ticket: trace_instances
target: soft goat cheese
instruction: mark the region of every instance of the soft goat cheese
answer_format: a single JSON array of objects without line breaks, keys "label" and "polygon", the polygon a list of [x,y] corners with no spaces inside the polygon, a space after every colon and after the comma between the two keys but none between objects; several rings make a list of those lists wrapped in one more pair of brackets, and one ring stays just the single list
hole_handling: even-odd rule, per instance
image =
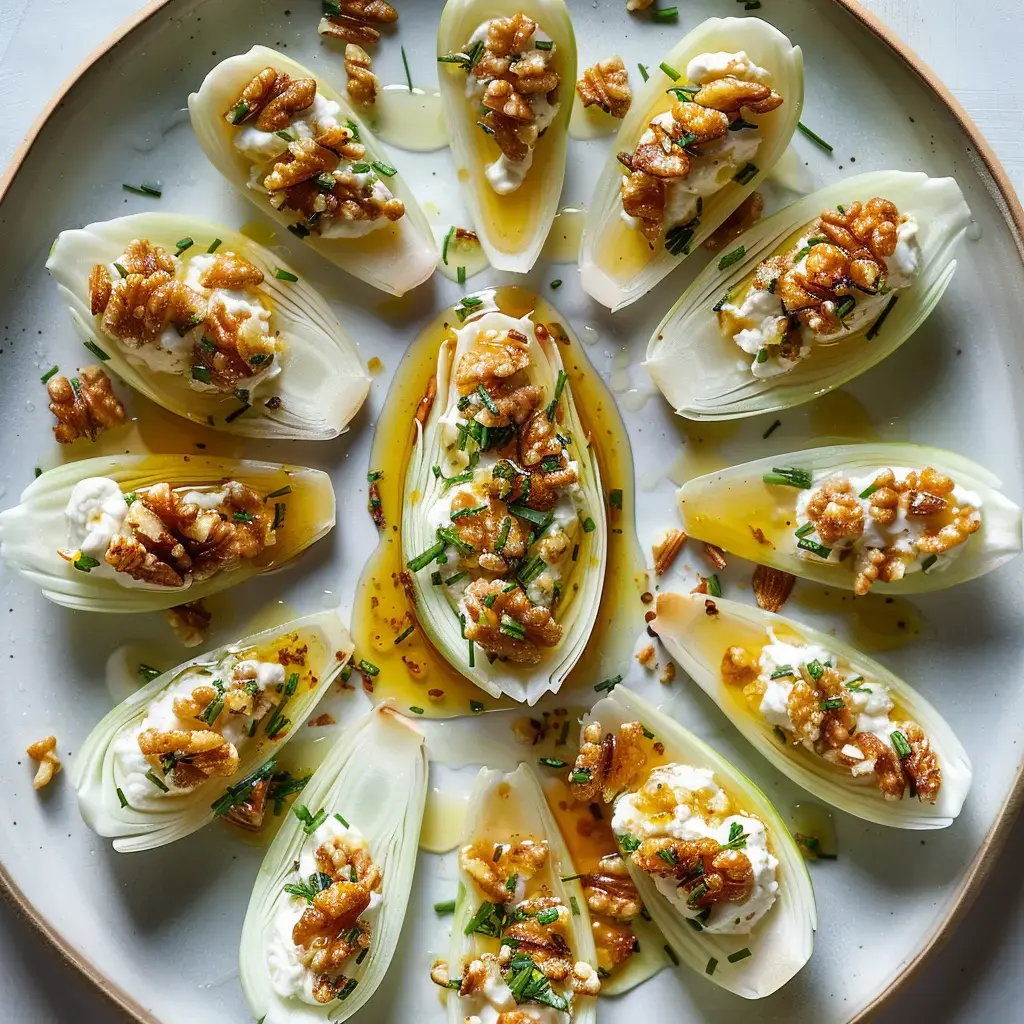
[{"label": "soft goat cheese", "polygon": [[460,1015],[464,1017],[466,1024],[495,1024],[501,1014],[515,1012],[536,1024],[569,1024],[571,1015],[544,1004],[534,1003],[517,1004],[515,998],[502,976],[498,962],[492,958],[484,961],[486,968],[486,978],[482,987],[460,1000]]},{"label": "soft goat cheese", "polygon": [[[282,892],[275,905],[275,911],[265,951],[267,967],[275,992],[283,998],[296,998],[310,1005],[320,1007],[313,995],[314,973],[299,961],[300,950],[292,940],[293,928],[309,905],[304,898]],[[369,847],[366,839],[356,827],[344,825],[334,814],[329,814],[322,824],[309,836],[305,838],[300,849],[297,875],[304,881],[318,871],[314,856],[317,848],[336,839],[343,840],[351,848]],[[378,913],[382,900],[381,892],[371,892],[369,905],[360,917],[371,922]],[[346,976],[351,977],[360,970],[353,960],[343,968]]]},{"label": "soft goat cheese", "polygon": [[[882,525],[870,515],[870,497],[858,499],[863,511],[865,530],[854,546],[883,549],[892,548],[914,554],[915,558],[904,567],[907,574],[922,571],[922,561],[917,555],[916,543],[926,531],[927,524],[921,520],[910,518],[901,510],[897,510],[897,516],[891,524]],[[795,514],[798,524],[808,523],[807,505],[812,495],[829,479],[835,477],[834,472],[816,474],[811,488],[800,490],[796,497]],[[884,468],[891,468],[897,480],[904,479],[911,470],[906,467],[893,467],[876,468],[861,476],[850,477],[851,494],[859,496],[867,490]],[[982,500],[979,494],[955,484],[951,499],[956,506],[971,505],[980,514]],[[960,544],[937,556],[928,569],[929,573],[945,570],[960,554],[966,545]],[[805,549],[796,548],[797,556],[820,563],[840,564],[843,548],[842,544],[834,544],[827,560]],[[807,539],[821,544],[817,531],[813,530],[806,535]]]},{"label": "soft goat cheese", "polygon": [[105,560],[105,553],[112,538],[121,531],[128,509],[128,505],[119,485],[112,479],[104,477],[91,477],[80,481],[73,487],[65,511],[65,519],[68,531],[68,549],[72,552],[79,551],[98,561],[99,565],[89,571],[112,577],[119,575]]},{"label": "soft goat cheese", "polygon": [[[750,862],[754,878],[751,894],[745,902],[715,904],[703,926],[704,931],[720,934],[748,934],[776,901],[779,886],[776,877],[777,860],[767,847],[767,833],[761,819],[745,814],[730,814],[718,824],[712,824],[692,807],[696,795],[713,814],[727,814],[731,806],[728,796],[716,782],[712,771],[684,764],[669,764],[653,769],[648,783],[670,788],[678,801],[672,820],[665,822],[662,814],[652,818],[638,803],[638,793],[626,793],[615,805],[611,829],[617,834],[627,833],[642,838],[669,836],[683,840],[712,838],[724,845],[728,842],[731,824],[738,823],[747,837],[743,852]],[[687,905],[685,892],[672,877],[655,877],[654,881],[662,895],[686,918],[696,918],[702,911]]]}]

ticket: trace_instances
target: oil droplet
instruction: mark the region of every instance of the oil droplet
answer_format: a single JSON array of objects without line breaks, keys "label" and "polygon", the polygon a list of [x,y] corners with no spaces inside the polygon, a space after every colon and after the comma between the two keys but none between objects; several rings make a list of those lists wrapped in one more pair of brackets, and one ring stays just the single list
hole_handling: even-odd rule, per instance
[{"label": "oil droplet", "polygon": [[839,441],[873,441],[879,439],[879,434],[863,404],[848,391],[836,390],[820,397],[810,407],[810,436],[815,438],[815,444],[827,444]]},{"label": "oil droplet", "polygon": [[239,230],[241,234],[260,245],[269,246],[276,244],[278,240],[277,234],[273,227],[265,222],[256,220],[245,223]]},{"label": "oil droplet", "polygon": [[371,127],[378,138],[400,149],[416,152],[429,152],[443,149],[448,145],[448,141],[439,92],[426,90],[416,87],[410,91],[407,85],[398,84],[385,86],[377,97],[370,120]]},{"label": "oil droplet", "polygon": [[555,263],[575,263],[577,260],[586,211],[579,208],[566,207],[556,215],[542,252],[544,258]]},{"label": "oil droplet", "polygon": [[581,140],[589,140],[616,134],[622,122],[595,105],[584,107],[578,95],[574,94],[573,107],[571,113],[568,134],[570,138]]},{"label": "oil droplet", "polygon": [[802,851],[809,860],[817,859],[828,860],[835,859],[837,855],[837,845],[833,815],[826,807],[815,803],[798,803],[793,806],[791,816],[792,830]]},{"label": "oil droplet", "polygon": [[866,654],[899,648],[920,639],[926,631],[927,625],[925,618],[918,608],[902,597],[871,594],[856,598],[852,592],[801,582],[795,587],[790,603],[806,612],[832,615],[837,634]]},{"label": "oil droplet", "polygon": [[580,339],[584,345],[595,345],[600,339],[600,334],[595,327],[588,325],[584,325]]},{"label": "oil droplet", "polygon": [[371,376],[375,376],[382,372],[385,368],[383,363],[379,357],[374,356],[368,361],[367,368]]},{"label": "oil droplet", "polygon": [[622,406],[629,411],[636,412],[643,408],[646,403],[653,393],[652,391],[634,388],[627,390],[621,401]]},{"label": "oil droplet", "polygon": [[968,226],[965,233],[968,240],[975,242],[980,240],[983,235],[983,228],[979,222],[972,220]]},{"label": "oil droplet", "polygon": [[446,853],[460,844],[469,798],[469,793],[457,793],[433,787],[428,791],[420,837],[420,848],[430,853]]},{"label": "oil droplet", "polygon": [[630,383],[629,368],[630,361],[629,350],[625,347],[621,347],[615,354],[612,361],[612,372],[609,379],[609,387],[614,394],[621,394],[627,391]]}]

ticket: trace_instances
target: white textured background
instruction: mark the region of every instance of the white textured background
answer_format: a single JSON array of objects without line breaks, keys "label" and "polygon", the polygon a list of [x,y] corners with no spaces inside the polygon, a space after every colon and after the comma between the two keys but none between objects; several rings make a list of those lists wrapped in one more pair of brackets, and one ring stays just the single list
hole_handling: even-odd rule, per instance
[{"label": "white textured background", "polygon": [[[1024,106],[1024,80],[1019,73],[1019,54],[1024,46],[1024,25],[1019,0],[863,0],[864,5],[885,20],[944,80],[987,136],[1018,188],[1024,185],[1024,138],[1020,113]],[[981,896],[948,943],[880,1018],[880,1024],[922,1023],[991,1024],[1024,1020],[1024,821],[1018,820],[1003,854]],[[144,0],[0,0],[0,165],[5,165],[44,103],[79,62],[125,18],[144,6]],[[63,965],[28,925],[0,899],[0,1019],[6,1024],[112,1024],[122,1018],[74,972]],[[68,875],[52,881],[56,885],[74,885],[74,865],[68,865]],[[320,6],[313,0],[294,0],[294,6]],[[729,0],[722,0],[724,14],[733,12]],[[771,0],[763,0],[768,20]]]}]

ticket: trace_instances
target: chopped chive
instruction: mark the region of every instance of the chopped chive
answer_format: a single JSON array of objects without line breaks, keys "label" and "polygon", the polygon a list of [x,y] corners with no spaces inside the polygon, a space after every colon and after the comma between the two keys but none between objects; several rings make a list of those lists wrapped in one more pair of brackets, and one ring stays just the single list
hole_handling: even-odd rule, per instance
[{"label": "chopped chive", "polygon": [[899,295],[892,295],[887,304],[866,335],[867,340],[873,340],[879,333],[884,322],[888,316],[898,299]]},{"label": "chopped chive", "polygon": [[590,770],[585,768],[573,770],[569,775],[570,782],[581,784],[589,782],[592,780],[592,774]]},{"label": "chopped chive", "polygon": [[500,554],[506,545],[512,524],[512,517],[506,516],[503,520],[499,536],[495,544],[495,553]]},{"label": "chopped chive", "polygon": [[462,265],[458,265],[456,269],[457,275],[457,282],[461,285],[466,283],[466,267]]},{"label": "chopped chive", "polygon": [[72,563],[74,568],[80,571],[88,573],[94,568],[98,567],[101,564],[98,560],[87,554],[79,552],[78,556]]},{"label": "chopped chive", "polygon": [[843,698],[840,696],[825,699],[819,702],[819,706],[822,711],[832,711],[841,710],[845,706]]},{"label": "chopped chive", "polygon": [[777,667],[779,668],[772,672],[769,678],[774,679],[790,676],[796,676],[792,666],[788,664]]},{"label": "chopped chive", "polygon": [[762,439],[768,439],[781,425],[781,420],[776,419],[765,431],[762,435]]},{"label": "chopped chive", "polygon": [[443,583],[447,586],[450,586],[457,582],[466,576],[467,572],[463,571],[455,574],[445,579]]},{"label": "chopped chive", "polygon": [[290,282],[296,282],[300,279],[290,272],[277,267],[275,270],[275,277],[279,280]]},{"label": "chopped chive", "polygon": [[116,786],[116,793],[121,807],[123,808],[128,806],[128,802],[121,788]]},{"label": "chopped chive", "polygon": [[395,639],[394,644],[398,645],[414,632],[416,627],[415,624],[411,624]]},{"label": "chopped chive", "polygon": [[256,517],[251,513],[240,511],[233,512],[233,521],[246,523],[252,521]]},{"label": "chopped chive", "polygon": [[922,572],[925,573],[934,565],[937,560],[937,555],[931,554],[922,561],[921,566]]},{"label": "chopped chive", "polygon": [[674,68],[663,61],[659,66],[659,67],[668,77],[674,81],[678,81],[681,76],[679,72]]},{"label": "chopped chive", "polygon": [[894,749],[901,760],[905,759],[911,755],[912,749],[905,736],[900,730],[894,730],[890,737],[890,741]]},{"label": "chopped chive", "polygon": [[563,768],[568,767],[568,762],[557,758],[549,757],[542,757],[537,760],[539,764],[546,767],[557,768]]},{"label": "chopped chive", "polygon": [[617,676],[606,679],[594,685],[594,690],[597,692],[611,692],[622,680],[622,675],[617,675]]},{"label": "chopped chive", "polygon": [[741,245],[735,249],[721,257],[718,264],[718,269],[723,270],[731,266],[742,259],[745,254],[745,247]]},{"label": "chopped chive", "polygon": [[536,40],[534,44],[535,48],[539,50],[550,51],[553,47],[553,40]]},{"label": "chopped chive", "polygon": [[771,473],[763,474],[763,480],[766,484],[791,486],[801,489],[809,489],[812,484],[812,477],[809,471],[794,467],[772,467]]},{"label": "chopped chive", "polygon": [[556,279],[550,282],[550,288],[555,289],[560,288],[563,283],[561,279]]},{"label": "chopped chive", "polygon": [[594,521],[591,517],[587,516],[582,523],[583,529],[585,533],[591,533],[596,529],[596,525]]},{"label": "chopped chive", "polygon": [[409,91],[411,94],[413,90],[413,85],[410,71],[407,57],[404,45],[402,45],[400,49]]},{"label": "chopped chive", "polygon": [[477,390],[483,403],[490,413],[496,416],[500,415],[499,409],[486,389],[483,384],[479,384]]},{"label": "chopped chive", "polygon": [[524,640],[526,635],[525,627],[517,620],[506,614],[502,614],[499,626],[499,631],[504,634],[514,639]]},{"label": "chopped chive", "polygon": [[423,707],[413,706],[409,706],[409,710],[414,713],[419,715],[423,715],[425,713]]},{"label": "chopped chive", "polygon": [[620,489],[613,489],[609,495],[609,500],[611,507],[621,510],[623,506],[623,491]]},{"label": "chopped chive", "polygon": [[169,792],[169,787],[150,769],[145,773],[145,777],[154,785],[163,792]]},{"label": "chopped chive", "polygon": [[736,963],[751,956],[751,951],[745,947],[729,955],[727,958],[730,963]]},{"label": "chopped chive", "polygon": [[207,250],[207,253],[210,254],[214,253],[219,248],[223,241],[219,238],[215,238],[211,243]]},{"label": "chopped chive", "polygon": [[211,384],[211,377],[209,368],[204,365],[191,366],[191,378],[207,385]]},{"label": "chopped chive", "polygon": [[176,246],[176,256],[180,256],[185,251],[194,245],[194,239],[190,237],[186,237],[177,241]]},{"label": "chopped chive", "polygon": [[797,127],[802,133],[822,149],[829,153],[833,153],[833,146],[827,142],[804,124],[798,121]]},{"label": "chopped chive", "polygon": [[873,483],[863,490],[858,496],[861,499],[866,499],[869,497],[879,489],[879,485]]},{"label": "chopped chive", "polygon": [[672,7],[670,8],[657,9],[652,12],[651,17],[653,21],[660,22],[666,22],[678,20],[678,7]]},{"label": "chopped chive", "polygon": [[55,364],[40,377],[41,382],[45,384],[55,375],[59,372],[59,366]]},{"label": "chopped chive", "polygon": [[375,676],[379,675],[380,668],[365,659],[362,659],[358,662],[357,667],[364,675]]},{"label": "chopped chive", "polygon": [[718,960],[712,957],[708,961],[705,970],[706,975],[710,976],[714,974],[718,964]]},{"label": "chopped chive", "polygon": [[251,406],[247,404],[243,404],[234,410],[225,417],[225,423],[231,423],[247,411]]},{"label": "chopped chive", "polygon": [[408,569],[413,572],[417,572],[428,565],[437,557],[444,552],[446,545],[445,540],[439,540],[432,546],[406,563]]},{"label": "chopped chive", "polygon": [[102,361],[109,361],[110,356],[105,352],[96,344],[90,340],[88,340],[82,343],[90,352]]},{"label": "chopped chive", "polygon": [[144,663],[140,663],[138,667],[138,672],[141,678],[147,683],[148,683],[162,674],[160,670],[148,665]]},{"label": "chopped chive", "polygon": [[747,162],[733,178],[734,181],[741,185],[746,185],[750,183],[760,170],[755,164]]},{"label": "chopped chive", "polygon": [[717,574],[711,574],[707,579],[707,593],[712,597],[722,597],[722,592],[721,585],[719,580]]},{"label": "chopped chive", "polygon": [[285,521],[286,509],[286,504],[282,502],[276,502],[274,507],[275,511],[274,518],[272,524],[272,529],[275,530],[281,527]]},{"label": "chopped chive", "polygon": [[441,255],[443,264],[448,266],[448,252],[451,241],[457,230],[455,225],[451,225],[445,235],[443,242]]},{"label": "chopped chive", "polygon": [[797,547],[800,549],[809,551],[817,555],[823,559],[828,559],[831,553],[831,548],[806,538],[802,538],[798,540]]},{"label": "chopped chive", "polygon": [[477,506],[461,509],[451,513],[450,517],[453,522],[457,520],[468,516],[475,515],[488,510],[489,504],[483,504]]},{"label": "chopped chive", "polygon": [[814,523],[809,521],[798,528],[795,532],[795,536],[798,538],[802,538],[807,536],[815,530]]},{"label": "chopped chive", "polygon": [[456,902],[455,900],[449,900],[440,902],[434,904],[434,911],[440,916],[454,913]]},{"label": "chopped chive", "polygon": [[125,183],[122,183],[122,189],[135,194],[158,198],[162,196],[162,191],[158,188],[144,184],[137,186]]},{"label": "chopped chive", "polygon": [[761,347],[758,351],[756,357],[756,363],[761,364],[767,362],[769,356],[767,347]]},{"label": "chopped chive", "polygon": [[273,498],[280,497],[291,493],[292,489],[289,484],[267,494],[264,499],[264,503]]},{"label": "chopped chive", "polygon": [[350,828],[348,821],[339,813],[335,813],[334,818],[340,822],[346,829]]},{"label": "chopped chive", "polygon": [[374,160],[372,163],[373,168],[380,174],[387,177],[391,177],[397,175],[397,170],[393,167],[380,160]]},{"label": "chopped chive", "polygon": [[570,903],[571,911],[574,916],[580,916],[581,913],[578,902],[575,896],[570,896]]},{"label": "chopped chive", "polygon": [[637,66],[642,79],[646,83],[649,79],[649,74],[648,70],[641,62]]}]

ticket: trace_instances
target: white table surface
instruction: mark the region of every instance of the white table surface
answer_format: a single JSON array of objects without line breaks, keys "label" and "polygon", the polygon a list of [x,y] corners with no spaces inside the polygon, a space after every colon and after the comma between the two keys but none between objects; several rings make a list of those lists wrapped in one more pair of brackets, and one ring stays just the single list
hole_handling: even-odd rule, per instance
[{"label": "white table surface", "polygon": [[[1024,186],[1024,135],[1020,127],[1020,112],[1024,105],[1024,82],[1019,75],[1019,52],[1024,46],[1024,23],[1017,0],[862,0],[864,5],[884,19],[942,77],[987,136],[1017,187]],[[1024,871],[1024,818],[1018,820],[985,889],[946,945],[879,1019],[882,1024],[922,1021],[988,1024],[1024,1020]],[[44,103],[79,62],[125,18],[145,5],[143,0],[0,0],[0,166],[5,164]],[[0,1012],[5,1024],[111,1024],[123,1018],[75,972],[64,965],[17,913],[0,899]],[[296,5],[318,6],[311,0],[294,0]],[[55,882],[73,885],[73,875]],[[765,0],[765,15],[770,18],[770,0]]]}]

